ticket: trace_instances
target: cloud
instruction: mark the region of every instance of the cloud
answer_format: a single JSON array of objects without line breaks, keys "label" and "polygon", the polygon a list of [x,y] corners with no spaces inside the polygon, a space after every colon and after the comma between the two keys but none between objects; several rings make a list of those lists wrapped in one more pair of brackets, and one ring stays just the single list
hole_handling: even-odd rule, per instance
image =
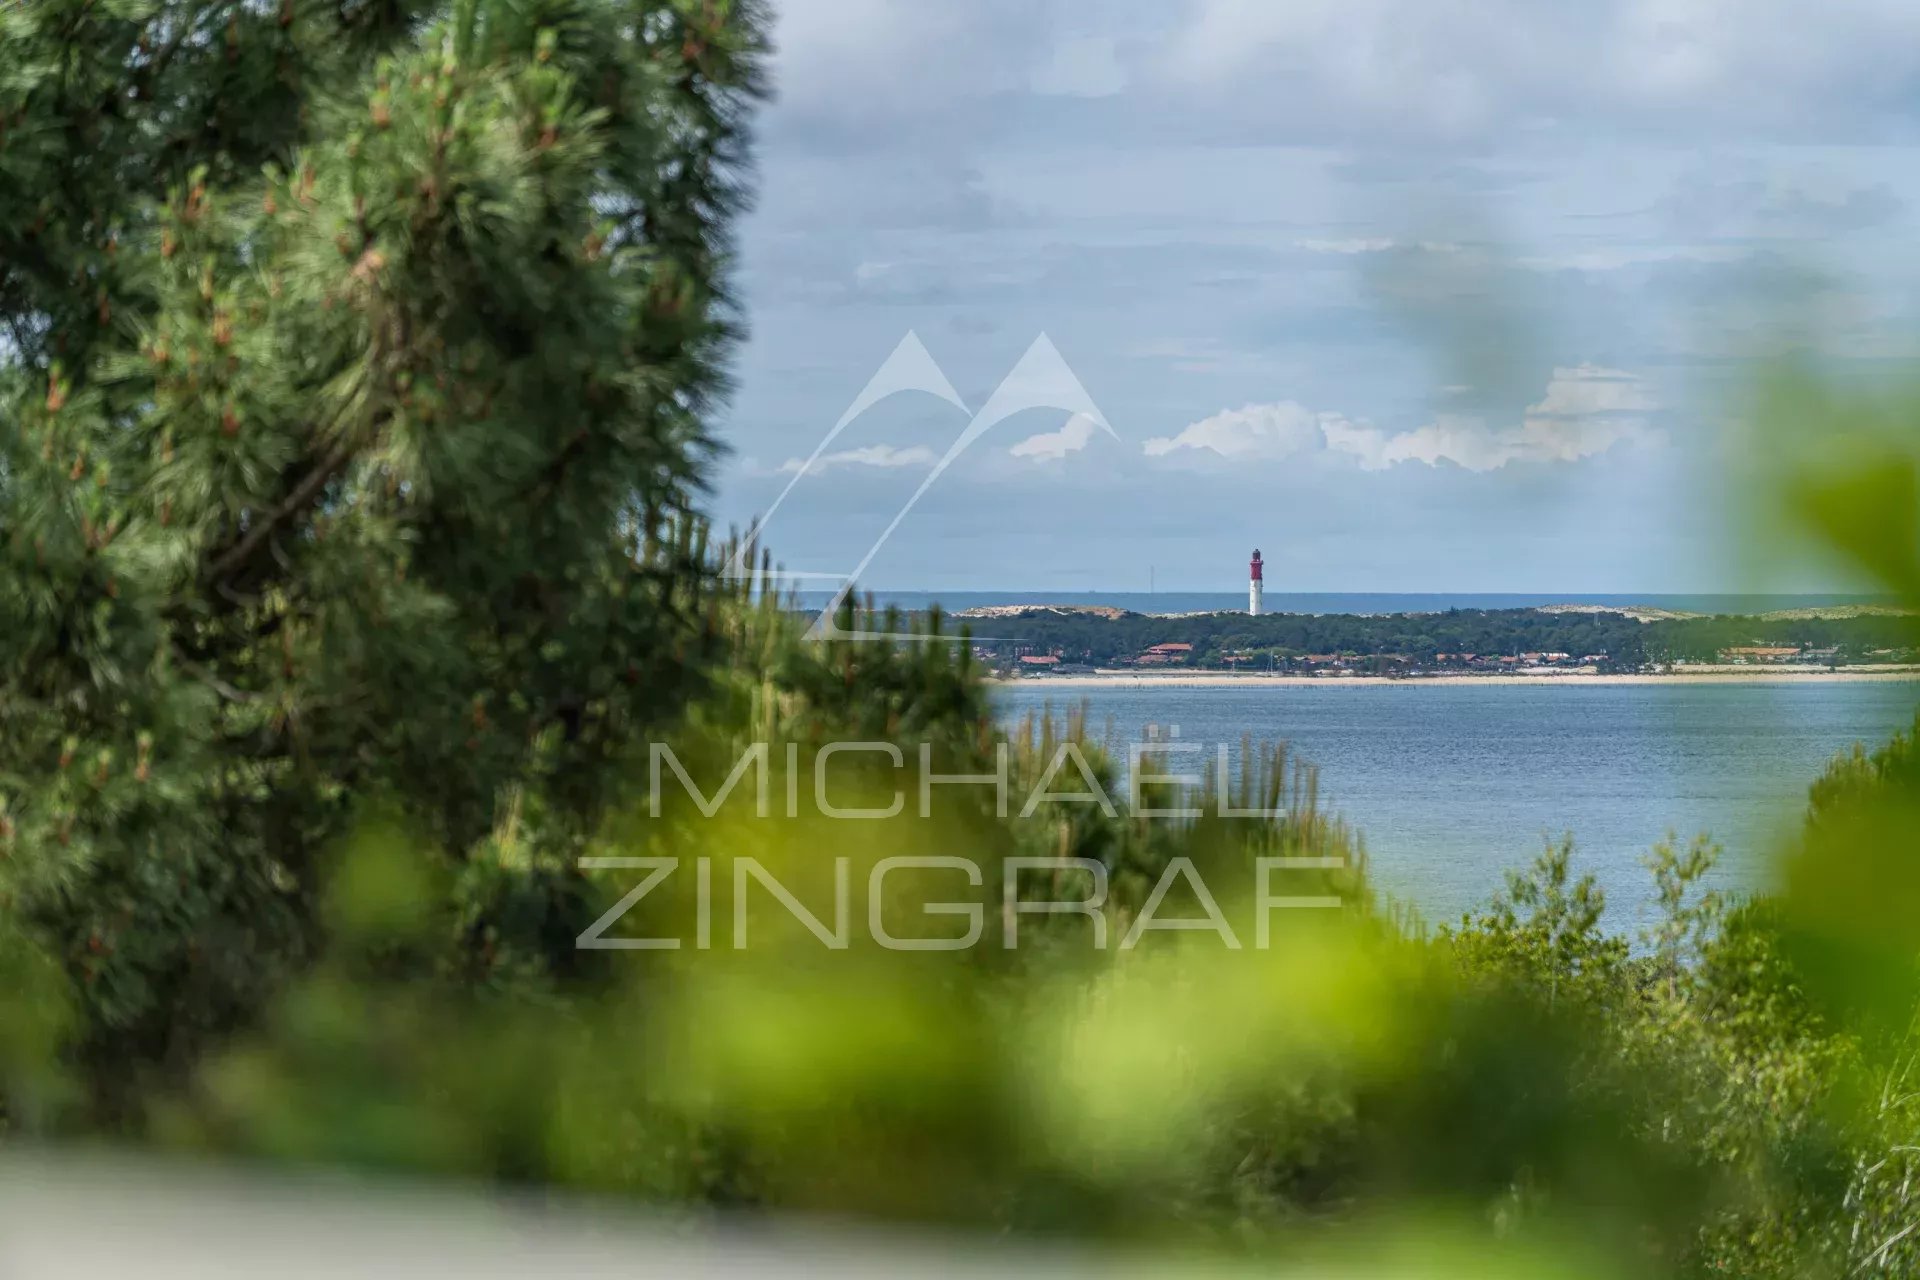
[{"label": "cloud", "polygon": [[1350,255],[1388,251],[1396,247],[1397,242],[1393,238],[1371,237],[1367,238],[1326,239],[1303,239],[1294,241],[1294,247],[1308,252]]},{"label": "cloud", "polygon": [[1076,413],[1057,431],[1036,434],[1013,446],[1009,451],[1012,456],[1032,458],[1039,461],[1054,461],[1081,450],[1092,440],[1097,424],[1085,415]]},{"label": "cloud", "polygon": [[1522,257],[1516,260],[1516,265],[1531,270],[1545,272],[1572,271],[1594,273],[1604,273],[1636,267],[1678,263],[1720,265],[1744,262],[1753,256],[1748,248],[1732,245],[1615,244]]},{"label": "cloud", "polygon": [[[1100,5],[1097,19],[1071,0],[979,0],[943,5],[916,0],[787,0],[776,7],[772,74],[779,91],[762,124],[771,155],[793,146],[817,153],[881,150],[900,155],[977,154],[1008,138],[1034,142],[1122,138],[1142,146],[1481,142],[1560,129],[1574,136],[1642,134],[1662,143],[1744,137],[1855,142],[1905,138],[1920,66],[1920,8],[1900,0],[1583,0],[1573,5],[1526,0],[1188,0]],[[1433,157],[1429,170],[1450,185],[1512,175],[1448,166],[1453,158]]]},{"label": "cloud", "polygon": [[1376,427],[1350,424],[1327,433],[1328,449],[1355,456],[1363,470],[1381,471],[1403,462],[1420,462],[1432,467],[1447,462],[1477,473],[1496,470],[1514,462],[1573,462],[1606,452],[1616,444],[1629,440],[1651,443],[1659,438],[1658,433],[1638,421],[1591,419],[1561,420],[1527,418],[1519,428],[1495,428],[1479,418],[1442,414],[1430,423],[1410,431],[1389,434]]},{"label": "cloud", "polygon": [[1362,470],[1380,471],[1408,461],[1434,466],[1444,462],[1475,472],[1493,471],[1513,462],[1566,463],[1598,455],[1623,442],[1658,443],[1664,435],[1648,421],[1661,405],[1645,382],[1632,373],[1590,364],[1555,369],[1541,400],[1529,406],[1519,426],[1497,428],[1480,417],[1441,413],[1431,422],[1411,430],[1394,432],[1335,413],[1313,411],[1293,401],[1248,405],[1199,420],[1172,437],[1151,438],[1143,448],[1148,457],[1161,457],[1184,450],[1209,452],[1228,459],[1277,458],[1320,451],[1354,458]]},{"label": "cloud", "polygon": [[837,468],[852,467],[887,468],[930,467],[938,461],[938,455],[931,449],[924,446],[901,447],[885,444],[879,444],[823,454],[808,467],[802,458],[790,458],[776,469],[776,474],[795,474],[805,469],[811,474]]},{"label": "cloud", "polygon": [[1584,363],[1579,366],[1555,369],[1543,400],[1529,408],[1529,416],[1555,417],[1652,412],[1659,407],[1657,400],[1643,380],[1627,372]]},{"label": "cloud", "polygon": [[1164,456],[1182,450],[1210,451],[1223,457],[1280,457],[1317,447],[1322,439],[1322,417],[1294,401],[1263,404],[1250,403],[1237,409],[1225,410],[1195,422],[1173,436],[1148,439],[1143,448],[1148,457]]},{"label": "cloud", "polygon": [[1370,425],[1342,423],[1325,434],[1328,449],[1357,457],[1362,470],[1383,470],[1402,462],[1416,461],[1432,466],[1444,460],[1473,471],[1490,471],[1514,459],[1515,453],[1511,440],[1490,429],[1481,419],[1443,413],[1433,422],[1413,430],[1391,434]]},{"label": "cloud", "polygon": [[1409,432],[1389,433],[1367,424],[1331,423],[1324,432],[1328,449],[1355,456],[1363,470],[1383,470],[1402,462],[1420,462],[1433,466],[1445,461],[1472,471],[1493,471],[1513,462],[1572,462],[1603,453],[1622,442],[1656,443],[1664,437],[1646,418],[1660,407],[1646,382],[1631,373],[1590,364],[1555,369],[1542,400],[1530,406],[1518,428],[1497,428],[1479,418],[1442,413],[1433,422]]},{"label": "cloud", "polygon": [[1506,0],[1192,0],[1153,70],[1169,91],[1212,100],[1247,124],[1264,123],[1269,137],[1323,130],[1456,139],[1557,122],[1633,124],[1701,133],[1731,128],[1845,137],[1910,114],[1912,81],[1920,65],[1920,12],[1906,0],[1835,0],[1815,11],[1799,0],[1608,0],[1572,5]]},{"label": "cloud", "polygon": [[1398,250],[1417,250],[1429,253],[1449,253],[1458,251],[1459,246],[1450,242],[1430,241],[1403,241],[1388,237],[1354,237],[1335,239],[1303,239],[1294,241],[1294,247],[1307,252],[1344,255],[1383,253]]},{"label": "cloud", "polygon": [[[1055,94],[1096,99],[1121,88],[1126,73],[1110,42],[1086,38],[1069,29],[1067,6],[1030,0],[973,0],[960,4],[928,4],[921,0],[785,0],[775,7],[773,77],[780,92],[762,122],[763,135],[786,145],[826,151],[881,149],[940,154],[976,146],[983,119],[1026,108]],[[949,146],[931,148],[934,137]]]}]

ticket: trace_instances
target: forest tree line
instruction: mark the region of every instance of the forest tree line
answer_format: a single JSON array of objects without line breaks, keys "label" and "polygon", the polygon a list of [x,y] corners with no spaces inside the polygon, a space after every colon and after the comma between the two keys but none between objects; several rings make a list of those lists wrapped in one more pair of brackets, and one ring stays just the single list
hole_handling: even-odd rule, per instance
[{"label": "forest tree line", "polygon": [[1006,659],[1020,653],[1058,654],[1063,661],[1107,665],[1129,662],[1156,644],[1193,644],[1188,665],[1221,666],[1233,658],[1243,664],[1330,654],[1362,658],[1397,654],[1416,664],[1440,664],[1441,655],[1516,656],[1528,653],[1566,653],[1575,659],[1603,656],[1602,668],[1629,671],[1670,662],[1711,662],[1730,649],[1759,646],[1831,651],[1832,663],[1902,660],[1912,652],[1913,619],[1895,614],[1824,617],[1721,616],[1642,620],[1617,612],[1547,612],[1535,609],[1485,610],[1457,609],[1436,613],[1379,615],[1277,614],[1254,617],[1237,612],[1168,616],[1037,609],[1010,616],[968,620],[976,647]]}]

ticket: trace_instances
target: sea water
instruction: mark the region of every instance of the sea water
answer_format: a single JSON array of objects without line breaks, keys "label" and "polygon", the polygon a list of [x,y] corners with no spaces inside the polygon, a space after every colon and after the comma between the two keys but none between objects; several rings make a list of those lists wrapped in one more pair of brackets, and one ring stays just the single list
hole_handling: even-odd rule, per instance
[{"label": "sea water", "polygon": [[1632,934],[1650,918],[1652,884],[1641,860],[1662,836],[1708,833],[1725,847],[1712,883],[1738,892],[1765,886],[1778,843],[1804,813],[1808,786],[1832,757],[1858,743],[1873,747],[1913,724],[1920,682],[1826,682],[1805,677],[1776,682],[1602,684],[1568,680],[1546,687],[1405,682],[1359,685],[1160,688],[1011,686],[994,695],[1007,723],[1050,704],[1057,712],[1084,701],[1091,729],[1121,755],[1149,729],[1207,747],[1204,756],[1182,756],[1179,771],[1190,771],[1224,742],[1237,761],[1241,737],[1284,742],[1318,769],[1321,799],[1362,832],[1375,883],[1434,922],[1451,921],[1500,889],[1504,871],[1530,863],[1548,839],[1570,832],[1576,843],[1576,869],[1594,872],[1609,899],[1608,926]]}]

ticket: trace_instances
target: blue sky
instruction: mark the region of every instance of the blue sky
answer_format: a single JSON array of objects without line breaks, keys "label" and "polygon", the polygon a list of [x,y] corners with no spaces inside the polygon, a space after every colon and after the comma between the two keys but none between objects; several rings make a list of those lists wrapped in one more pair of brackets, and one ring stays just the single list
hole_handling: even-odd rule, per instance
[{"label": "blue sky", "polygon": [[[1144,590],[1238,588],[1251,546],[1266,552],[1270,590],[1667,592],[1847,586],[1813,565],[1756,584],[1729,533],[1718,489],[1746,460],[1735,407],[1760,358],[1797,349],[1869,378],[1903,366],[1920,346],[1912,225],[1919,195],[1920,6],[1904,0],[1186,0],[969,0],[786,0],[776,26],[778,99],[760,121],[758,207],[741,228],[738,286],[751,326],[721,430],[733,452],[716,473],[713,509],[736,525],[766,510],[906,334],[915,333],[969,411],[978,411],[1042,332],[1112,432],[1060,409],[1033,408],[998,420],[942,471],[873,558],[862,583],[892,589]],[[907,391],[857,417],[795,484],[766,531],[776,555],[792,569],[843,573],[857,564],[970,423],[955,404]]]}]

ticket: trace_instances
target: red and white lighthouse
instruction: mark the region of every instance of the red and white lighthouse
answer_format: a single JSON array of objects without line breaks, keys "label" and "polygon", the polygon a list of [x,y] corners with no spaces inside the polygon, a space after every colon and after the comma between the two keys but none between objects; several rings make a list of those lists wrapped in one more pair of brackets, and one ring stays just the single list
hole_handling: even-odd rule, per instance
[{"label": "red and white lighthouse", "polygon": [[1258,616],[1262,613],[1263,593],[1263,563],[1261,552],[1256,548],[1252,553],[1250,564],[1249,599],[1249,615]]}]

